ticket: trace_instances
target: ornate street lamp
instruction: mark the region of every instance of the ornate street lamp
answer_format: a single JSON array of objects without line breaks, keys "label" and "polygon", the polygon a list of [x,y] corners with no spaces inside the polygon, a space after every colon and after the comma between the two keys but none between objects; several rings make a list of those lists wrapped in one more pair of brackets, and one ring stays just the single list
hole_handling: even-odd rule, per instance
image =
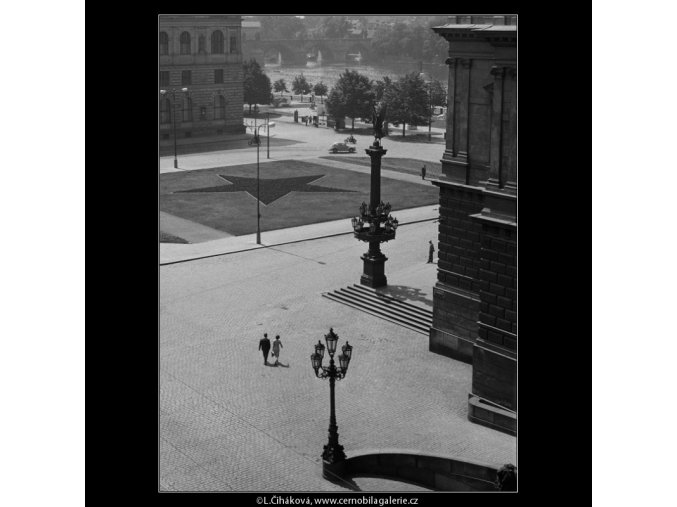
[{"label": "ornate street lamp", "polygon": [[[173,125],[174,151],[174,168],[178,168],[177,152],[176,129],[176,118],[175,110],[176,112],[176,107],[175,92],[177,91],[176,87],[168,90],[162,89],[160,91],[161,95],[166,95],[169,91],[172,95],[172,110],[169,111],[172,117]],[[184,94],[188,92],[188,88],[185,87],[178,90],[184,93]]]},{"label": "ornate street lamp", "polygon": [[328,378],[330,385],[330,419],[328,435],[328,442],[325,446],[322,454],[323,462],[323,477],[328,480],[341,475],[344,469],[346,456],[343,449],[339,442],[335,412],[335,381],[340,380],[346,376],[349,363],[351,359],[352,349],[348,342],[342,347],[342,354],[338,357],[339,365],[337,369],[334,360],[338,338],[331,327],[329,333],[325,335],[326,347],[330,357],[330,364],[326,367],[322,365],[325,347],[319,340],[315,347],[315,351],[311,356],[311,364],[317,378]]},{"label": "ornate street lamp", "polygon": [[372,145],[364,151],[371,157],[371,177],[370,200],[369,206],[364,201],[359,208],[360,214],[350,220],[356,239],[369,243],[369,249],[361,258],[364,262],[362,275],[360,280],[361,284],[374,288],[387,286],[387,279],[384,273],[384,264],[387,258],[380,250],[380,244],[394,239],[398,223],[397,219],[390,215],[391,207],[390,203],[384,203],[380,198],[380,180],[381,158],[388,151],[382,148],[380,141],[384,134],[386,108],[384,105],[377,115],[376,107],[373,108],[373,130],[375,139]]}]

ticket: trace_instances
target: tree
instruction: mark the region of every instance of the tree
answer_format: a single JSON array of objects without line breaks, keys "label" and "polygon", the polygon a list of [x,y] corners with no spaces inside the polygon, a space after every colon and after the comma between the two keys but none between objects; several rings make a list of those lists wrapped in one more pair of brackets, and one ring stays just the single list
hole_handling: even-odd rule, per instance
[{"label": "tree", "polygon": [[244,102],[249,105],[249,113],[251,113],[251,107],[255,104],[266,104],[270,103],[271,95],[271,85],[270,80],[261,67],[255,59],[251,59],[243,63],[243,74]]},{"label": "tree", "polygon": [[355,118],[371,116],[371,109],[374,102],[374,94],[371,81],[368,77],[357,72],[346,69],[344,73],[340,75],[333,89],[338,92],[336,97],[342,99],[341,110],[345,111],[345,116],[352,118],[352,125],[351,129],[354,130],[354,124]]},{"label": "tree", "polygon": [[436,80],[432,80],[429,84],[430,102],[432,106],[444,106],[447,102],[447,91],[440,81]]},{"label": "tree", "polygon": [[292,89],[294,93],[301,94],[307,94],[311,92],[311,85],[307,81],[302,72],[301,74],[296,76],[292,84]]},{"label": "tree", "polygon": [[273,83],[273,87],[275,92],[286,92],[288,91],[285,80],[281,78]]},{"label": "tree", "polygon": [[373,88],[375,96],[375,101],[379,102],[383,99],[386,89],[390,87],[393,83],[389,76],[384,76],[383,80],[378,80],[374,83]]},{"label": "tree", "polygon": [[301,39],[305,38],[306,32],[305,24],[303,20],[295,16],[260,16],[253,19],[258,19],[261,23],[261,37],[265,40],[290,39]]},{"label": "tree", "polygon": [[334,87],[329,94],[327,99],[325,101],[325,105],[327,109],[327,113],[336,121],[336,125],[342,125],[346,115],[345,100],[340,89]]},{"label": "tree", "polygon": [[321,34],[326,38],[344,38],[348,35],[351,25],[345,16],[328,16],[322,21]]},{"label": "tree", "polygon": [[428,88],[426,84],[417,72],[413,72],[404,76],[387,88],[384,94],[384,100],[387,104],[388,108],[388,121],[393,122],[402,123],[402,136],[405,137],[405,129],[407,123],[415,125],[423,125],[427,124],[429,117],[429,101]]},{"label": "tree", "polygon": [[315,84],[313,88],[313,93],[318,96],[323,96],[327,94],[328,88],[323,82],[318,82],[320,83]]}]

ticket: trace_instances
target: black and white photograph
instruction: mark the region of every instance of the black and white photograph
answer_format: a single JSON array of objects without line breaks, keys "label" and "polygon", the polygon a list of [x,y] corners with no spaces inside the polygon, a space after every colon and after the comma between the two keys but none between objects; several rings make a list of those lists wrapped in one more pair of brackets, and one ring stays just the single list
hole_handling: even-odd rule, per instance
[{"label": "black and white photograph", "polygon": [[159,315],[158,370],[158,492],[258,492],[265,496],[306,492],[326,494],[382,493],[423,495],[433,492],[513,493],[518,491],[517,260],[517,46],[518,14],[356,15],[158,14]]}]

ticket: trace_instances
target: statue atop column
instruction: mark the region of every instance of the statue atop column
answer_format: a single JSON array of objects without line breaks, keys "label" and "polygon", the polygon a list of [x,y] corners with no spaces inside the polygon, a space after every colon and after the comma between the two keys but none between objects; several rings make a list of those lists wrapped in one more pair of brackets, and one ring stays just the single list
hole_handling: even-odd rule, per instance
[{"label": "statue atop column", "polygon": [[378,146],[380,143],[380,139],[385,136],[384,132],[385,126],[385,119],[387,107],[387,104],[384,103],[379,105],[379,109],[377,111],[376,105],[372,106],[373,108],[373,116],[372,120],[373,128],[373,133],[375,138],[375,142],[374,144]]}]

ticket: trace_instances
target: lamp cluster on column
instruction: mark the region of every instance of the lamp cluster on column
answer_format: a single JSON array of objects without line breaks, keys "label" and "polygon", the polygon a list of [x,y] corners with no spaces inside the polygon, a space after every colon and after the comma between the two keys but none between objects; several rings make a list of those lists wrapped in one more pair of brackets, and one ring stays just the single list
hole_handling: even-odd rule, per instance
[{"label": "lamp cluster on column", "polygon": [[371,242],[376,241],[381,242],[385,242],[395,238],[395,233],[399,223],[397,219],[390,214],[391,208],[390,202],[384,204],[382,200],[376,208],[370,208],[364,201],[359,208],[360,214],[350,220],[355,233],[355,237],[363,241]]}]

